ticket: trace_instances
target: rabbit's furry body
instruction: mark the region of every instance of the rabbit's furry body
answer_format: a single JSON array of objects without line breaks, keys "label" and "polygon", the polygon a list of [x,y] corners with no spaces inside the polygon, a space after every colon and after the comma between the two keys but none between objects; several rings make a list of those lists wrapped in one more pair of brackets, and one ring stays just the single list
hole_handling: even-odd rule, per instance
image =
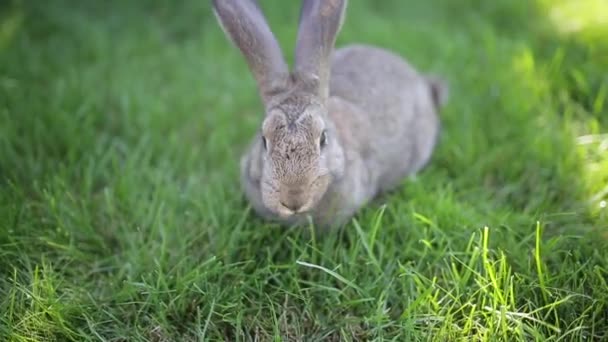
[{"label": "rabbit's furry body", "polygon": [[[246,196],[256,212],[266,219],[279,221],[287,225],[304,224],[310,217],[317,226],[341,225],[378,194],[395,188],[408,176],[422,169],[430,159],[437,140],[440,124],[438,112],[447,97],[447,88],[442,81],[419,73],[402,58],[387,50],[367,45],[350,45],[331,52],[334,40],[339,28],[346,3],[341,2],[333,16],[322,15],[326,1],[304,0],[301,22],[299,46],[315,41],[326,56],[310,55],[311,48],[296,53],[296,71],[287,73],[281,68],[271,80],[256,77],[267,112],[260,131],[241,160],[241,179]],[[230,17],[220,10],[217,14],[224,26]],[[307,33],[307,20],[312,24],[320,24],[321,29],[316,28]],[[247,51],[239,41],[233,30],[230,34],[242,51]],[[246,0],[217,0],[232,1],[246,7]],[[255,76],[255,60],[248,58]]]}]

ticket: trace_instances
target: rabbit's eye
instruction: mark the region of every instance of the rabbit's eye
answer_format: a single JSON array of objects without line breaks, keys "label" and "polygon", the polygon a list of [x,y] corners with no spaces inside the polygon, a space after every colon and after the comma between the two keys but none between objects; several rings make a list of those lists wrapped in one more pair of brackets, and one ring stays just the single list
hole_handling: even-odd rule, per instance
[{"label": "rabbit's eye", "polygon": [[267,141],[265,137],[263,136],[261,137],[264,150],[267,150]]},{"label": "rabbit's eye", "polygon": [[325,147],[327,144],[327,135],[326,131],[323,131],[320,137],[320,139],[319,143],[321,148]]}]

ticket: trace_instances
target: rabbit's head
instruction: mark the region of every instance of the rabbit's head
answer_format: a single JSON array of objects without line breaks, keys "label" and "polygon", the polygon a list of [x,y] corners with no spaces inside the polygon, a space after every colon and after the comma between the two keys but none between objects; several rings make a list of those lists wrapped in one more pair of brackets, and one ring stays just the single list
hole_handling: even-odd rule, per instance
[{"label": "rabbit's head", "polygon": [[265,117],[261,127],[259,143],[263,154],[263,166],[261,172],[262,199],[265,206],[279,216],[287,217],[313,210],[327,190],[333,179],[343,174],[344,156],[334,126],[328,119],[327,104],[329,93],[330,58],[336,36],[340,28],[347,0],[303,0],[300,15],[294,69],[291,73],[284,59],[280,48],[255,0],[213,0],[214,12],[226,34],[242,52],[257,83],[259,93],[265,108]]},{"label": "rabbit's head", "polygon": [[260,137],[264,155],[263,171],[261,177],[262,198],[265,206],[284,217],[306,212],[314,208],[326,191],[332,180],[342,174],[344,166],[344,160],[342,148],[335,136],[335,129],[326,118],[326,110],[324,106],[315,102],[313,98],[303,100],[306,106],[298,107],[295,95],[291,95],[283,104],[271,109],[263,123]]}]

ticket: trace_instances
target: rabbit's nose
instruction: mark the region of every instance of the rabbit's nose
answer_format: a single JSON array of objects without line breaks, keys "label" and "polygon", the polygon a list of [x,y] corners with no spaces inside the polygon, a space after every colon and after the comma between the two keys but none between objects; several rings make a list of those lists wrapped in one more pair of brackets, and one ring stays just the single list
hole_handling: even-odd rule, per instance
[{"label": "rabbit's nose", "polygon": [[281,204],[285,207],[293,211],[293,212],[297,212],[303,207],[306,202],[303,189],[289,189],[281,192]]},{"label": "rabbit's nose", "polygon": [[292,212],[296,212],[300,209],[301,205],[298,203],[290,201],[281,201],[281,204],[285,207],[292,211]]}]

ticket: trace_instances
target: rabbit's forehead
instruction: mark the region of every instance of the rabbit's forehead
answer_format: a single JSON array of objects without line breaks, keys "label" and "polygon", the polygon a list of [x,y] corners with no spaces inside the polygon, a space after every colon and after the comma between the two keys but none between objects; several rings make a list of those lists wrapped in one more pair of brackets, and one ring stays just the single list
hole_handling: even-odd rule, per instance
[{"label": "rabbit's forehead", "polygon": [[276,134],[299,135],[318,135],[324,129],[325,125],[323,120],[315,109],[309,109],[311,110],[306,110],[297,116],[290,115],[279,110],[271,112],[266,118],[262,128],[265,134],[272,135]]}]

